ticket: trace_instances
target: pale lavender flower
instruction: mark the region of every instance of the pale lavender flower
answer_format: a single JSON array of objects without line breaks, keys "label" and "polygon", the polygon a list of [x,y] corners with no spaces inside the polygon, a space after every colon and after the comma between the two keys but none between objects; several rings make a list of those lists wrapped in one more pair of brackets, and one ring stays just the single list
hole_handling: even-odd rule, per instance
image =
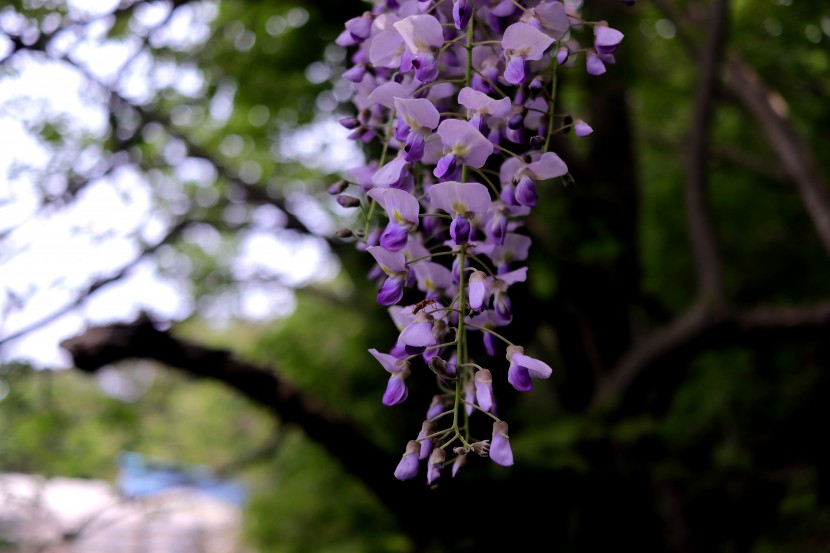
[{"label": "pale lavender flower", "polygon": [[420,450],[420,445],[415,440],[410,440],[407,444],[405,452],[395,470],[394,474],[396,478],[403,481],[414,478],[417,474],[419,466],[419,461],[418,454]]},{"label": "pale lavender flower", "polygon": [[416,99],[395,98],[394,103],[399,118],[404,122],[407,129],[405,136],[404,157],[408,162],[416,162],[422,160],[425,150],[425,138],[439,125],[440,117],[439,113],[431,101],[422,98]]},{"label": "pale lavender flower", "polygon": [[491,411],[493,407],[493,397],[492,376],[490,371],[486,369],[481,369],[476,372],[474,377],[475,385],[476,402],[481,409],[487,412]]},{"label": "pale lavender flower", "polygon": [[496,463],[503,466],[509,466],[513,465],[513,455],[509,440],[507,423],[503,421],[494,422],[492,438],[489,449],[490,458]]},{"label": "pale lavender flower", "polygon": [[513,387],[519,391],[530,391],[533,387],[531,378],[548,379],[552,373],[551,367],[541,361],[523,354],[523,347],[512,345],[507,347],[507,352],[506,356],[510,364],[508,371],[508,381]]},{"label": "pale lavender flower", "polygon": [[527,23],[518,22],[511,25],[505,30],[501,44],[507,60],[507,65],[504,75],[505,81],[511,84],[521,84],[526,78],[525,61],[531,61],[540,60],[547,49],[553,43],[554,39]]}]

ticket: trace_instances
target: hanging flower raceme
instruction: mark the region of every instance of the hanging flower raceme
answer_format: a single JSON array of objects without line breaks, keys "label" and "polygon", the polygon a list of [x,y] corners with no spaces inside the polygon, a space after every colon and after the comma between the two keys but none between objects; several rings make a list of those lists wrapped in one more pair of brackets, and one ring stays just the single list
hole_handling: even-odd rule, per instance
[{"label": "hanging flower raceme", "polygon": [[[379,157],[347,172],[345,180],[329,188],[341,206],[360,209],[360,228],[343,230],[341,237],[359,237],[358,247],[373,256],[376,264],[369,275],[378,282],[377,304],[387,307],[400,334],[386,354],[374,348],[369,351],[390,376],[380,401],[390,407],[408,400],[407,378],[430,376],[438,386],[416,439],[409,441],[394,474],[401,481],[416,477],[424,461],[428,484],[436,485],[446,464],[455,477],[473,453],[506,467],[514,464],[507,423],[499,417],[493,383],[503,382],[520,391],[531,391],[535,380],[548,379],[553,371],[545,362],[530,356],[505,336],[513,317],[509,288],[529,278],[525,263],[532,243],[523,228],[523,219],[550,191],[550,180],[572,183],[566,163],[551,149],[553,135],[573,129],[577,138],[591,135],[592,127],[577,115],[556,113],[557,72],[570,69],[581,55],[590,75],[602,74],[611,63],[624,35],[604,22],[585,22],[570,6],[556,0],[375,0],[373,9],[347,22],[336,43],[351,50],[351,63],[342,76],[354,86],[355,114],[340,120],[352,139],[366,143],[378,140]],[[472,438],[486,427],[487,437]]]}]

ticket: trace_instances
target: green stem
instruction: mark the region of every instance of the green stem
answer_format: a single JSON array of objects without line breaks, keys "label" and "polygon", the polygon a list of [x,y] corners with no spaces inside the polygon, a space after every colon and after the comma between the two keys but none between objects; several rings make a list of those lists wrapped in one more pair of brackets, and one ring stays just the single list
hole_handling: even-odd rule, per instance
[{"label": "green stem", "polygon": [[554,52],[553,68],[551,84],[550,101],[548,108],[549,112],[548,123],[548,129],[543,150],[543,152],[548,152],[552,135],[553,135],[553,128],[557,87],[557,72],[556,53]]},{"label": "green stem", "polygon": [[488,333],[498,338],[503,341],[509,345],[515,345],[511,341],[491,329],[477,325],[467,322],[466,325],[480,330]]}]

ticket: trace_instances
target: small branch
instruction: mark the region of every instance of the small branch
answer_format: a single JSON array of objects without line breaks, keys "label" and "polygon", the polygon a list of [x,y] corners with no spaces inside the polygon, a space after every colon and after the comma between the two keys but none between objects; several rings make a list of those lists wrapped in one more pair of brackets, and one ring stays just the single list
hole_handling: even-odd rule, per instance
[{"label": "small branch", "polygon": [[674,356],[687,352],[700,351],[705,348],[776,342],[826,341],[830,336],[830,301],[824,301],[808,307],[787,307],[759,308],[750,310],[712,313],[700,306],[692,308],[662,330],[635,346],[623,357],[609,377],[600,383],[593,401],[595,405],[625,394],[642,375]]},{"label": "small branch", "polygon": [[47,325],[82,305],[87,299],[100,289],[120,280],[128,274],[141,260],[154,253],[162,246],[169,243],[179,236],[185,228],[196,221],[185,220],[178,223],[172,227],[163,238],[151,246],[145,246],[135,258],[110,275],[97,279],[91,283],[70,302],[46,316],[7,336],[0,338],[0,346],[22,337]]},{"label": "small branch", "polygon": [[693,125],[689,144],[685,191],[687,217],[698,282],[698,300],[706,305],[723,303],[722,272],[718,248],[706,195],[708,164],[708,142],[714,108],[714,99],[719,66],[723,53],[727,23],[728,0],[716,0],[712,11],[709,35],[698,64],[700,68],[693,115]]}]

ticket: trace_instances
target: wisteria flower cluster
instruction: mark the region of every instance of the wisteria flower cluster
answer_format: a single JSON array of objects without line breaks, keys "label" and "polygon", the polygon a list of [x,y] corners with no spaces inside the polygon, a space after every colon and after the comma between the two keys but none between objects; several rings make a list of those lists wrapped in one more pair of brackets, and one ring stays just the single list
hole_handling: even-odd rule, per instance
[{"label": "wisteria flower cluster", "polygon": [[[424,459],[427,481],[433,485],[448,464],[454,477],[472,452],[505,466],[514,464],[507,423],[499,417],[492,379],[505,378],[517,391],[531,391],[534,380],[551,377],[551,366],[530,356],[496,330],[512,322],[510,287],[526,280],[530,238],[522,232],[522,222],[537,202],[537,192],[552,178],[572,182],[565,162],[550,148],[553,134],[572,130],[578,138],[593,132],[586,122],[555,112],[558,69],[583,65],[591,76],[604,73],[624,35],[606,23],[582,21],[574,3],[551,0],[375,0],[372,10],[349,21],[336,43],[353,48],[352,65],[342,76],[353,83],[356,115],[340,122],[351,131],[350,138],[367,143],[379,140],[380,159],[349,171],[345,179],[330,189],[342,206],[361,209],[363,228],[340,231],[343,237],[357,236],[358,246],[372,256],[377,264],[370,276],[378,281],[377,303],[387,307],[400,335],[389,351],[368,350],[390,376],[381,402],[389,407],[407,400],[407,380],[414,370],[434,373],[437,389],[416,439],[409,441],[394,474],[400,480],[415,478]],[[476,347],[492,358],[502,351],[507,360],[506,374],[491,360],[487,369],[472,357]],[[484,439],[473,437],[472,417],[491,419],[492,433]],[[351,185],[358,194],[344,194]]]}]

